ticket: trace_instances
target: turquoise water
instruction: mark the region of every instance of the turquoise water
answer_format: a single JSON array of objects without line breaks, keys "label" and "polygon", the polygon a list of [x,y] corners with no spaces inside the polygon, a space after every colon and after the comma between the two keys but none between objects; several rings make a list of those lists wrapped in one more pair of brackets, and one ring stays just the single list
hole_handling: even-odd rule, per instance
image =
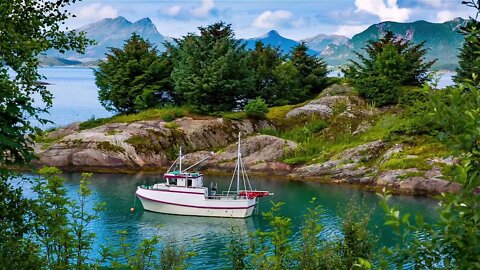
[{"label": "turquoise water", "polygon": [[[144,177],[143,175],[107,174],[94,174],[91,187],[94,192],[90,205],[96,202],[106,202],[106,211],[101,214],[101,218],[89,228],[97,234],[95,245],[97,251],[101,244],[115,243],[118,238],[117,230],[126,230],[128,234],[127,240],[133,244],[157,233],[166,239],[172,239],[193,249],[197,254],[190,262],[193,269],[219,269],[225,266],[226,260],[225,255],[226,245],[231,234],[231,228],[235,227],[242,235],[260,229],[268,229],[267,222],[261,218],[261,212],[268,210],[271,205],[270,201],[286,203],[281,210],[282,214],[292,219],[293,239],[298,238],[303,214],[310,205],[309,202],[314,196],[323,209],[322,222],[324,227],[322,237],[331,240],[339,236],[342,209],[352,200],[361,205],[363,210],[372,212],[370,227],[378,238],[381,245],[392,245],[396,239],[388,227],[383,226],[384,220],[383,212],[378,205],[379,199],[376,194],[347,186],[332,185],[309,182],[302,182],[282,180],[271,178],[263,178],[253,177],[252,183],[258,190],[268,190],[276,194],[271,197],[263,198],[260,203],[258,213],[246,219],[209,218],[168,215],[144,211],[140,203],[134,196],[136,188]],[[435,220],[435,213],[436,201],[430,198],[406,196],[393,196],[391,203],[398,206],[400,210],[412,213],[421,213],[430,221]],[[63,174],[67,180],[65,185],[71,198],[76,198],[76,193],[81,175],[76,173]],[[217,182],[221,191],[227,189],[230,177],[206,176],[204,183]],[[136,212],[130,213],[130,208],[135,205]]]}]

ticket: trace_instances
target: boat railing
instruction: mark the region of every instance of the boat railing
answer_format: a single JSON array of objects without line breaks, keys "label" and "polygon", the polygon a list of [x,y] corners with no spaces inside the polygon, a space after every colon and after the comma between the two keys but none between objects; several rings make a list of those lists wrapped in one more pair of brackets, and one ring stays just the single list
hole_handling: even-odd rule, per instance
[{"label": "boat railing", "polygon": [[225,191],[221,193],[223,194],[214,195],[210,195],[206,197],[209,199],[215,199],[219,200],[226,199],[247,199],[247,196],[240,196],[236,193],[238,192],[229,192]]},{"label": "boat railing", "polygon": [[147,178],[143,178],[141,182],[140,187],[146,189],[153,189],[154,185],[162,181],[162,178],[156,177],[145,177]]}]

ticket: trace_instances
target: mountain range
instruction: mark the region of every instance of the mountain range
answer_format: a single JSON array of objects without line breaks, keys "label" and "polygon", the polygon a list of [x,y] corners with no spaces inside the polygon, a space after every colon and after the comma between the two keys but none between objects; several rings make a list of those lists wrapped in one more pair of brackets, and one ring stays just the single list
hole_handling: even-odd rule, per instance
[{"label": "mountain range", "polygon": [[[368,40],[377,39],[383,35],[387,30],[393,31],[397,36],[407,38],[416,44],[425,41],[425,45],[429,50],[425,60],[438,59],[434,67],[438,69],[448,69],[453,70],[458,64],[457,56],[458,50],[462,45],[464,37],[458,32],[460,26],[464,24],[465,20],[458,18],[442,23],[433,23],[425,21],[419,21],[407,23],[385,22],[372,25],[365,30],[349,38],[339,35],[331,35],[319,34],[307,39],[297,41],[283,37],[275,29],[259,37],[243,39],[247,49],[253,49],[257,41],[280,48],[283,53],[287,53],[295,46],[304,41],[309,48],[309,53],[323,57],[330,66],[337,66],[347,63],[349,59],[355,59],[354,51],[360,52]],[[97,44],[87,47],[86,54],[80,55],[74,52],[69,52],[62,54],[52,51],[48,51],[42,61],[44,64],[55,63],[76,63],[75,61],[85,62],[104,58],[110,47],[121,47],[134,31],[156,45],[158,50],[162,52],[165,48],[164,41],[172,41],[171,37],[162,36],[149,18],[145,18],[132,23],[122,16],[112,19],[105,19],[76,29],[85,32],[88,38],[96,40]],[[61,61],[62,57],[71,61]],[[52,58],[57,59],[52,62]]]}]

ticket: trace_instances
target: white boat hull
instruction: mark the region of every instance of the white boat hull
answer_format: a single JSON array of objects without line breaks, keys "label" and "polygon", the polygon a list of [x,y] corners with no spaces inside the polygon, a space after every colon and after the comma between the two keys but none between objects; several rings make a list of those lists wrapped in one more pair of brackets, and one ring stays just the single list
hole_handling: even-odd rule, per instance
[{"label": "white boat hull", "polygon": [[167,187],[160,189],[147,189],[139,187],[136,193],[142,204],[145,210],[162,213],[180,215],[216,217],[243,218],[251,216],[253,212],[256,203],[256,199],[240,198],[235,198],[232,196],[226,197],[222,196],[214,197],[206,197],[206,188],[201,188]]}]

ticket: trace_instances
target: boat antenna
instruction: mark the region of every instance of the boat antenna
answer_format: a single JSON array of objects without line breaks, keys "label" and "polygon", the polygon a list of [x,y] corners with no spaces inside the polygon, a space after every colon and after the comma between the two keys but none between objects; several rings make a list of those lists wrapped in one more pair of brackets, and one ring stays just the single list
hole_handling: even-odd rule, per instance
[{"label": "boat antenna", "polygon": [[180,145],[179,152],[179,172],[181,175],[182,171],[182,148]]}]

